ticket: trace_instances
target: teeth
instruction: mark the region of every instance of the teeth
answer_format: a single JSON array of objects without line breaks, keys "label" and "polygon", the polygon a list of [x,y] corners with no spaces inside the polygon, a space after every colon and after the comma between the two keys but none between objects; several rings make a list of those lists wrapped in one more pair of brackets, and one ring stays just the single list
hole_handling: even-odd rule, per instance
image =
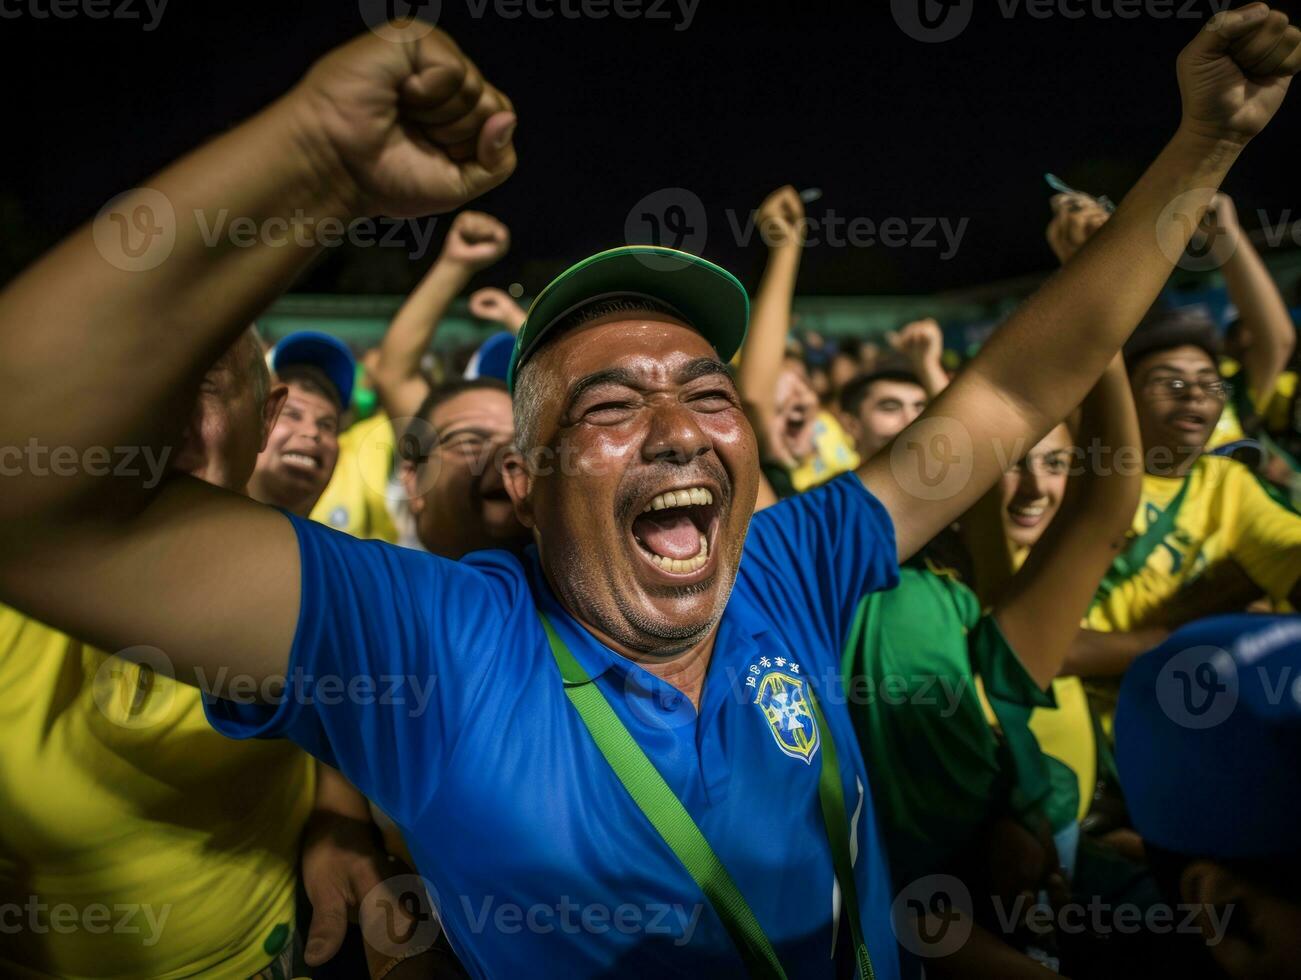
[{"label": "teeth", "polygon": [[312,466],[316,465],[316,460],[305,454],[293,452],[283,453],[283,458],[287,460],[291,460]]},{"label": "teeth", "polygon": [[684,490],[667,491],[653,498],[644,509],[643,513],[655,510],[677,507],[708,505],[713,503],[712,493],[707,489],[700,487],[695,487]]},{"label": "teeth", "polygon": [[668,558],[654,554],[650,554],[651,561],[664,570],[675,573],[682,574],[692,572],[704,566],[708,560],[708,546],[706,537],[702,534],[699,539],[699,551],[694,557],[687,559]]}]

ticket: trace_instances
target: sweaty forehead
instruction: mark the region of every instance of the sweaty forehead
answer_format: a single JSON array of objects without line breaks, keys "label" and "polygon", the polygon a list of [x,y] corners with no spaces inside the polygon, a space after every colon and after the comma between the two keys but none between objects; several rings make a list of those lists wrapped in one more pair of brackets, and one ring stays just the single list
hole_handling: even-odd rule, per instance
[{"label": "sweaty forehead", "polygon": [[669,382],[683,366],[701,358],[717,358],[716,352],[705,338],[684,323],[663,314],[638,314],[618,313],[568,331],[539,353],[546,356],[548,371],[555,373],[561,391],[567,392],[577,381],[594,373],[616,369],[629,372],[651,383]]}]

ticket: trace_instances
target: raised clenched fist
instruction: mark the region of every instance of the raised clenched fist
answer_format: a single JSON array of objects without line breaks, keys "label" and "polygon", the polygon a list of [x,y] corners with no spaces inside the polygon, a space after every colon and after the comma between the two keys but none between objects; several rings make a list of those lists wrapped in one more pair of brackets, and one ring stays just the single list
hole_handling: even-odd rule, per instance
[{"label": "raised clenched fist", "polygon": [[475,291],[469,298],[468,305],[469,312],[474,316],[488,321],[500,323],[513,333],[518,332],[526,318],[525,312],[514,300],[511,296],[502,290],[494,287],[485,287]]},{"label": "raised clenched fist", "polygon": [[802,245],[805,231],[805,213],[803,201],[793,186],[786,185],[769,194],[760,205],[757,217],[758,230],[763,241],[771,248]]},{"label": "raised clenched fist", "polygon": [[917,369],[930,364],[939,365],[943,354],[943,335],[939,323],[931,318],[910,322],[899,330],[886,335],[888,343],[895,351],[904,355]]},{"label": "raised clenched fist", "polygon": [[1077,194],[1057,194],[1052,200],[1053,216],[1046,230],[1047,241],[1060,262],[1065,264],[1110,217],[1110,212],[1089,195]]},{"label": "raised clenched fist", "polygon": [[1222,12],[1213,17],[1178,57],[1178,75],[1183,104],[1182,128],[1200,136],[1242,145],[1262,130],[1280,106],[1294,74],[1301,69],[1301,31],[1289,24],[1286,14],[1270,9],[1266,3],[1253,3],[1239,9]]},{"label": "raised clenched fist", "polygon": [[507,252],[510,242],[509,230],[502,222],[483,212],[465,211],[458,214],[453,221],[441,253],[442,260],[462,264],[471,272],[485,268],[497,261]]},{"label": "raised clenched fist", "polygon": [[304,145],[346,210],[358,215],[380,214],[404,217],[451,211],[504,181],[514,169],[516,160],[512,137],[517,122],[510,101],[485,80],[477,67],[445,32],[433,28],[412,40],[386,40],[372,31],[332,51],[317,63],[287,96],[285,105]]}]

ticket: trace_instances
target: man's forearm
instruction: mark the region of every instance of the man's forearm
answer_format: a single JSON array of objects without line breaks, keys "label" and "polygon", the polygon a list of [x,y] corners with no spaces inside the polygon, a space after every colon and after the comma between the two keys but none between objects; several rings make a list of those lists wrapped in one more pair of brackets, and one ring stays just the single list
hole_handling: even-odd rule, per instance
[{"label": "man's forearm", "polygon": [[1078,253],[994,334],[971,368],[1039,422],[1036,428],[1040,436],[1078,404],[1160,292],[1211,199],[1242,147],[1234,143],[1206,138],[1181,128],[1108,220]]},{"label": "man's forearm", "polygon": [[[23,274],[0,297],[0,384],[6,392],[6,410],[0,423],[0,446],[35,440],[54,446],[157,446],[174,441],[187,417],[189,400],[204,370],[309,261],[316,248],[295,241],[294,222],[315,230],[327,219],[344,220],[351,207],[339,194],[348,182],[332,172],[328,157],[288,97],[159,173],[142,190],[114,205]],[[52,504],[48,481],[7,480],[0,520],[13,519]],[[86,490],[92,482],[70,477],[57,487],[63,501]],[[180,391],[187,393],[184,407],[175,403]],[[273,228],[287,233],[276,240],[268,233]],[[241,238],[251,226],[258,233]]]}]

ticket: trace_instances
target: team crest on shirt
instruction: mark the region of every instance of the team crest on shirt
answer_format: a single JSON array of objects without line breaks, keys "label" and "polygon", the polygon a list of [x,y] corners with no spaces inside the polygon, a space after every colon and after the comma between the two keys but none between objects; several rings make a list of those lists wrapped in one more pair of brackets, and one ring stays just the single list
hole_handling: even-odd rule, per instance
[{"label": "team crest on shirt", "polygon": [[760,665],[751,667],[751,674],[746,685],[755,691],[754,703],[761,709],[775,741],[784,754],[810,764],[819,746],[819,733],[808,696],[805,680],[799,676],[799,665],[776,657],[777,668],[763,672],[763,667],[771,665],[768,657],[760,659]]}]

